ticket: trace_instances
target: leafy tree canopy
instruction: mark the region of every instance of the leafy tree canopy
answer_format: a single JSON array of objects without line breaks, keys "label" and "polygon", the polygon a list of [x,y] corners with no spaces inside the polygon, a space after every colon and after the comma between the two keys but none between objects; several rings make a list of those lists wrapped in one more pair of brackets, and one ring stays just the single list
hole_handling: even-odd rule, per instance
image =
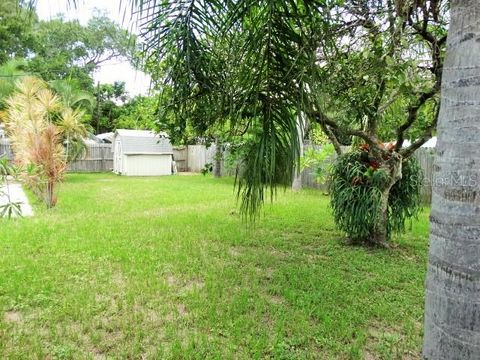
[{"label": "leafy tree canopy", "polygon": [[34,44],[32,51],[34,55],[29,62],[29,71],[39,75],[44,79],[48,81],[57,79],[74,78],[79,81],[84,89],[93,90],[93,82],[91,77],[94,70],[107,61],[114,59],[123,60],[133,60],[135,52],[135,38],[128,32],[99,12],[90,20],[86,26],[82,26],[78,21],[65,21],[62,17],[49,21],[40,21],[35,25]]},{"label": "leafy tree canopy", "polygon": [[[289,185],[299,164],[299,128],[306,127],[306,123],[318,123],[340,154],[341,144],[352,140],[369,144],[371,153],[387,171],[393,181],[397,181],[398,162],[408,157],[431,136],[435,128],[438,111],[438,98],[445,47],[448,6],[447,1],[337,0],[241,1],[176,1],[132,0],[138,7],[144,26],[147,61],[155,69],[154,76],[170,94],[169,105],[181,130],[189,121],[195,129],[205,130],[227,123],[234,135],[248,133],[251,138],[244,161],[244,169],[238,181],[244,212],[252,215],[263,202],[268,189],[272,195],[277,184]],[[396,141],[393,152],[386,151],[383,141]],[[401,148],[406,138],[414,140],[412,146]]]},{"label": "leafy tree canopy", "polygon": [[33,47],[35,42],[32,29],[33,24],[36,20],[35,14],[30,11],[24,3],[17,0],[2,0],[0,3],[0,65],[12,59],[19,58],[23,58],[27,56]]}]

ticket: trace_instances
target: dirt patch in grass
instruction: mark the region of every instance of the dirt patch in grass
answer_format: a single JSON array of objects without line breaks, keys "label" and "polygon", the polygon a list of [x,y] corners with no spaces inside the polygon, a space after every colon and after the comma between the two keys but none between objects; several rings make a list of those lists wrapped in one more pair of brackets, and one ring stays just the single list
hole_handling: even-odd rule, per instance
[{"label": "dirt patch in grass", "polygon": [[183,288],[184,291],[189,292],[195,290],[199,290],[204,288],[205,284],[202,280],[198,279],[194,279],[186,282]]},{"label": "dirt patch in grass", "polygon": [[188,315],[188,313],[187,309],[184,304],[180,303],[176,305],[176,307],[178,314],[183,317]]},{"label": "dirt patch in grass", "polygon": [[278,295],[272,295],[269,297],[269,301],[274,304],[283,304],[284,302],[284,298]]},{"label": "dirt patch in grass", "polygon": [[205,284],[203,280],[197,278],[195,279],[187,279],[189,280],[179,278],[171,274],[167,274],[165,277],[165,281],[168,286],[176,288],[181,292],[190,292],[194,290],[199,290],[203,288],[204,288]]},{"label": "dirt patch in grass", "polygon": [[180,282],[180,280],[176,277],[171,274],[167,274],[165,277],[165,279],[166,283],[170,286],[175,286],[179,284]]},{"label": "dirt patch in grass", "polygon": [[20,324],[23,322],[23,317],[20,312],[14,311],[8,311],[4,313],[4,318],[5,322],[9,323]]},{"label": "dirt patch in grass", "polygon": [[421,349],[418,349],[418,352],[412,351],[412,343],[413,339],[416,335],[410,332],[414,331],[415,333],[421,329],[421,325],[415,326],[415,329],[402,329],[401,327],[384,324],[376,322],[368,328],[364,354],[366,360],[382,359],[387,358],[407,360],[417,360],[422,359],[421,353]]},{"label": "dirt patch in grass", "polygon": [[273,248],[269,251],[269,252],[272,257],[279,259],[283,259],[287,257],[287,253],[284,251]]},{"label": "dirt patch in grass", "polygon": [[230,247],[228,251],[229,255],[233,257],[238,257],[242,255],[242,252],[240,248],[236,247]]}]

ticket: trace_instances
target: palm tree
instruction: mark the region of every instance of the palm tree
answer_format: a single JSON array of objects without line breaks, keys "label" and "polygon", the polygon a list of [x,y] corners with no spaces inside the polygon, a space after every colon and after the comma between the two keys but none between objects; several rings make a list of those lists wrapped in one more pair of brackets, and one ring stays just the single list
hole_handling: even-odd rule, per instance
[{"label": "palm tree", "polygon": [[480,359],[480,353],[480,147],[480,115],[478,108],[480,93],[480,24],[479,20],[480,2],[473,0],[453,0],[451,4],[451,21],[448,39],[448,46],[442,85],[442,103],[439,120],[435,167],[436,171],[430,222],[430,248],[426,292],[425,329],[424,346],[423,351],[425,359]]},{"label": "palm tree", "polygon": [[49,82],[50,87],[59,95],[62,100],[63,105],[67,107],[74,108],[83,108],[90,111],[94,108],[95,104],[95,97],[90,93],[81,89],[79,82],[73,79],[65,79],[61,80],[53,80]]},{"label": "palm tree", "polygon": [[60,135],[66,144],[66,156],[67,162],[77,159],[83,152],[85,148],[84,138],[86,138],[88,134],[87,128],[82,121],[84,114],[82,110],[69,108],[67,107],[61,112],[60,119],[56,123]]}]

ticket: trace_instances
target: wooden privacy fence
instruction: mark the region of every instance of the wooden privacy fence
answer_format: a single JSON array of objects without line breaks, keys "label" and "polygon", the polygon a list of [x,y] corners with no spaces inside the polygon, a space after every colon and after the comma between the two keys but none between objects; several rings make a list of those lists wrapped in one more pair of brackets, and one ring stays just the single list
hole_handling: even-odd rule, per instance
[{"label": "wooden privacy fence", "polygon": [[113,170],[113,159],[112,144],[87,144],[86,153],[84,157],[74,161],[70,163],[68,167],[68,171],[73,172],[107,172]]},{"label": "wooden privacy fence", "polygon": [[433,173],[434,155],[436,151],[432,148],[419,148],[414,154],[415,158],[418,160],[423,172],[423,176],[421,190],[422,202],[425,204],[430,204],[432,197]]},{"label": "wooden privacy fence", "polygon": [[174,147],[173,150],[173,158],[175,162],[176,166],[178,172],[184,172],[188,171],[188,163],[187,161],[188,151],[186,146],[182,146],[180,147]]},{"label": "wooden privacy fence", "polygon": [[[204,145],[191,145],[187,146],[174,148],[174,158],[177,164],[177,170],[180,171],[200,172],[204,167],[206,163],[213,163],[216,149],[214,144],[208,148]],[[423,172],[423,177],[421,187],[421,192],[422,200],[426,205],[431,202],[432,193],[433,173],[434,149],[430,148],[420,148],[415,152],[415,156],[419,162]],[[319,184],[316,178],[315,169],[306,169],[301,173],[302,187],[321,189],[325,191],[327,188],[326,184]],[[305,144],[304,150],[307,151],[309,149],[321,150],[321,146],[315,145]],[[221,172],[225,175],[234,175],[234,171],[228,172],[224,165]],[[228,150],[224,154],[224,158],[227,156]],[[348,149],[345,146],[344,150]]]},{"label": "wooden privacy fence", "polygon": [[[75,172],[105,172],[112,171],[113,167],[113,161],[112,144],[87,144],[84,157],[81,158],[70,163],[68,167],[68,171]],[[13,154],[8,139],[0,139],[0,157],[5,157],[12,162],[13,159]]]},{"label": "wooden privacy fence", "polygon": [[215,145],[208,147],[204,145],[187,145],[189,146],[175,147],[173,153],[174,160],[176,163],[177,171],[199,172],[203,169],[207,163],[213,163],[215,155],[216,149]]}]

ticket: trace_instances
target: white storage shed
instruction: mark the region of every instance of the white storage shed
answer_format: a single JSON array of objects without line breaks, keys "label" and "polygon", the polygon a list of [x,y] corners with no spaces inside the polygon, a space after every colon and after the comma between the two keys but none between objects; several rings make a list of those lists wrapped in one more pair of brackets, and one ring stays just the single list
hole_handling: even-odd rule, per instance
[{"label": "white storage shed", "polygon": [[114,172],[118,174],[129,176],[148,176],[171,175],[172,173],[173,148],[167,135],[163,133],[157,134],[151,131],[139,130],[129,130],[119,129],[114,134],[112,147],[114,154]]}]

